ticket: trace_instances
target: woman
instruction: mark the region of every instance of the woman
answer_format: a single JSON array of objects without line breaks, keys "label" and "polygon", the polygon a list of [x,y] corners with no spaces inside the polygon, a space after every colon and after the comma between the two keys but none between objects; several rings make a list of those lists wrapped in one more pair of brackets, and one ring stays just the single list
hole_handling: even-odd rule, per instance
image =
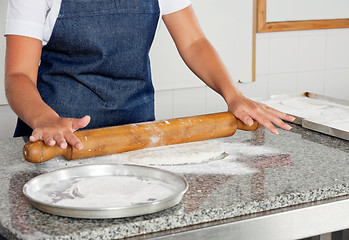
[{"label": "woman", "polygon": [[6,34],[7,40],[5,84],[8,102],[19,117],[14,136],[30,135],[30,141],[42,140],[48,145],[57,145],[64,149],[69,144],[78,149],[83,149],[82,144],[72,132],[82,128],[96,128],[138,122],[154,120],[154,91],[151,80],[150,66],[148,54],[161,16],[169,31],[183,60],[193,72],[209,86],[224,98],[228,106],[229,111],[249,126],[254,118],[272,132],[279,134],[273,123],[288,131],[292,128],[282,120],[293,121],[292,117],[244,97],[233,83],[216,52],[204,35],[197,21],[189,0],[39,0],[35,1],[19,0],[9,0]]}]

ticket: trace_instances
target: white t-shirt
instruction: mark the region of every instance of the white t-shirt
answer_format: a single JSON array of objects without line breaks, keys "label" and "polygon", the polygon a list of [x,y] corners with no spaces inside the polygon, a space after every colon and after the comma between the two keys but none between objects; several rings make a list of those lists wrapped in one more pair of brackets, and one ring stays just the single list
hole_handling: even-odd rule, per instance
[{"label": "white t-shirt", "polygon": [[[43,46],[46,45],[50,38],[57,18],[60,10],[61,0],[9,0],[8,5],[8,10],[7,14],[5,35],[18,35],[30,37],[42,40]],[[191,4],[190,0],[159,0],[160,16],[175,12],[187,7]]]}]

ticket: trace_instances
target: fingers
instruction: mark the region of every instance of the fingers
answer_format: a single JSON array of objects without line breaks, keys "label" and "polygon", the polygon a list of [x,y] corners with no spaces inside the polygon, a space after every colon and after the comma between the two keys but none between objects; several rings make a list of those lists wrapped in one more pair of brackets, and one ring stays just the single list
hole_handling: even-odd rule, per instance
[{"label": "fingers", "polygon": [[279,132],[273,124],[269,121],[264,121],[260,122],[260,123],[271,132],[276,135],[279,135]]},{"label": "fingers", "polygon": [[[80,119],[72,119],[72,130],[75,131],[81,128],[82,128],[86,127],[89,123],[91,119],[90,116],[87,115]],[[79,150],[83,150],[83,146],[80,140],[71,132],[69,132],[65,136],[69,144]]]},{"label": "fingers", "polygon": [[261,124],[271,132],[274,134],[278,135],[279,133],[279,132],[273,124],[273,123],[277,125],[282,123],[281,122],[283,121],[277,118],[271,117],[273,116],[268,115],[268,113],[262,111],[259,113],[258,111],[256,114],[252,114],[255,120],[259,122]]},{"label": "fingers", "polygon": [[268,106],[266,110],[271,114],[271,121],[278,126],[286,130],[291,130],[292,128],[291,126],[287,124],[283,121],[281,119],[292,122],[296,119],[295,118],[277,110],[269,107]]},{"label": "fingers", "polygon": [[51,146],[57,145],[58,146],[63,149],[64,149],[67,147],[67,143],[65,139],[61,133],[57,133],[53,134],[47,133],[42,134],[40,133],[44,131],[37,130],[34,130],[32,134],[29,139],[32,142],[39,141],[37,140],[42,140],[46,145]]},{"label": "fingers", "polygon": [[30,141],[34,142],[40,140],[42,140],[45,144],[49,146],[53,146],[56,145],[62,149],[63,149],[67,148],[68,144],[79,150],[83,149],[83,146],[79,139],[74,135],[72,131],[65,131],[65,133],[64,134],[60,132],[52,134],[46,133],[42,136],[40,135],[39,131],[35,131],[37,132],[33,132],[33,134],[30,138]]},{"label": "fingers", "polygon": [[[275,134],[279,134],[278,130],[275,127],[268,118],[264,117],[266,116],[262,114],[264,113],[258,113],[258,111],[252,112],[250,115],[247,111],[243,111],[235,113],[235,116],[240,119],[243,123],[249,126],[250,126],[253,124],[253,120],[254,119],[264,126],[265,127],[270,131]],[[252,120],[252,116],[253,118]]]},{"label": "fingers", "polygon": [[58,146],[62,149],[63,149],[67,148],[68,144],[67,144],[66,140],[62,134],[57,134],[55,138],[54,139],[56,142],[57,146]]},{"label": "fingers", "polygon": [[65,138],[68,143],[73,147],[79,150],[82,150],[83,148],[83,146],[80,140],[71,132],[68,132],[65,134]]},{"label": "fingers", "polygon": [[72,119],[72,127],[73,131],[75,131],[81,128],[82,128],[86,127],[89,123],[91,118],[89,118],[91,117],[87,115],[82,118],[80,119]]},{"label": "fingers", "polygon": [[41,140],[42,140],[40,133],[36,130],[35,129],[32,133],[32,134],[29,139],[31,142],[35,142]]},{"label": "fingers", "polygon": [[235,114],[235,116],[241,120],[245,125],[250,126],[253,124],[253,120],[247,113],[242,111],[242,112]]},{"label": "fingers", "polygon": [[48,146],[52,146],[56,145],[62,149],[67,148],[68,144],[75,148],[79,150],[83,149],[83,146],[81,142],[72,132],[78,129],[86,127],[90,121],[90,116],[86,116],[80,119],[66,118],[58,118],[51,122],[47,122],[43,125],[35,129],[29,139],[33,142],[41,140]]},{"label": "fingers", "polygon": [[53,137],[48,134],[46,134],[43,136],[43,140],[46,145],[50,146],[54,146],[56,143],[56,142],[53,138]]},{"label": "fingers", "polygon": [[270,131],[275,134],[280,134],[274,125],[286,130],[291,130],[292,128],[291,126],[285,123],[282,119],[286,119],[295,120],[292,118],[288,118],[287,115],[269,107],[254,116],[254,118]]},{"label": "fingers", "polygon": [[242,98],[232,103],[229,106],[229,110],[238,118],[244,123],[249,126],[253,124],[253,119],[257,121],[266,128],[270,131],[275,134],[279,134],[279,132],[274,125],[278,126],[283,129],[287,130],[291,130],[293,128],[282,120],[293,122],[295,118],[286,114],[275,109],[271,108],[264,104],[255,102],[246,98]]},{"label": "fingers", "polygon": [[266,109],[270,112],[274,114],[276,116],[282,119],[287,121],[292,122],[295,120],[295,117],[288,115],[285,113],[279,111],[273,108],[266,106]]}]

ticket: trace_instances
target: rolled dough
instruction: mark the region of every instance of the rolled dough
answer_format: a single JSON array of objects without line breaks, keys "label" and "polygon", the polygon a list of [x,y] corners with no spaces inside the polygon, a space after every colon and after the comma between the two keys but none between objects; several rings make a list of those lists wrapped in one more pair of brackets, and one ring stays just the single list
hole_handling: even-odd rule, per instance
[{"label": "rolled dough", "polygon": [[224,158],[224,149],[222,145],[216,142],[212,141],[199,141],[201,142],[196,142],[173,145],[139,150],[118,154],[119,159],[123,161],[127,161],[132,163],[150,165],[172,165],[193,164],[197,164],[211,161]]}]

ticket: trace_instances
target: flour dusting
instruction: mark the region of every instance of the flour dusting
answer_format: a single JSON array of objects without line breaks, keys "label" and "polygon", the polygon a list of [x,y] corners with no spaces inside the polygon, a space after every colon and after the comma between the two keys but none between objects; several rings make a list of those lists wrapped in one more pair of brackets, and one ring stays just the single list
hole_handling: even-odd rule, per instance
[{"label": "flour dusting", "polygon": [[306,97],[301,96],[297,96],[289,99],[279,100],[270,100],[263,103],[265,103],[269,106],[283,112],[285,112],[292,115],[303,118],[309,118],[318,114],[319,114],[320,111],[329,107],[329,102],[322,100],[311,99]]},{"label": "flour dusting", "polygon": [[313,99],[302,96],[298,96],[289,99],[281,100],[271,100],[264,102],[271,107],[276,109],[298,117],[306,119],[313,122],[327,126],[345,131],[349,131],[349,106],[344,105],[322,99]]},{"label": "flour dusting", "polygon": [[153,144],[155,144],[159,142],[160,141],[160,137],[158,136],[152,136],[150,139]]},{"label": "flour dusting", "polygon": [[224,142],[220,140],[210,140],[205,141],[181,144],[132,151],[119,154],[108,157],[110,160],[117,161],[120,163],[135,163],[143,165],[152,165],[172,172],[181,173],[206,174],[223,174],[227,175],[248,174],[257,172],[258,170],[252,168],[242,162],[236,162],[237,159],[246,157],[266,155],[274,155],[280,152],[276,149],[264,146],[253,146],[249,144],[239,143]]},{"label": "flour dusting", "polygon": [[[213,174],[236,175],[242,175],[254,173],[259,170],[252,168],[242,161],[236,161],[239,159],[248,159],[254,156],[267,156],[281,154],[277,148],[262,146],[255,146],[247,143],[235,142],[227,142],[222,139],[215,139],[198,142],[150,148],[117,154],[72,161],[69,163],[74,165],[85,164],[92,164],[97,162],[103,164],[136,164],[149,166],[149,165],[181,174],[183,173],[198,174]],[[59,157],[54,161],[49,161],[45,163],[48,168],[54,168],[67,166],[67,162],[63,157]]]},{"label": "flour dusting", "polygon": [[192,164],[196,164],[210,161],[221,156],[225,152],[221,145],[213,142],[193,142],[191,143],[179,144],[167,146],[157,147],[139,150],[118,154],[118,159],[128,162],[140,164],[153,165],[173,165]]},{"label": "flour dusting", "polygon": [[75,178],[66,182],[60,182],[58,189],[57,184],[53,185],[47,186],[44,192],[38,192],[36,198],[58,206],[63,206],[89,208],[127,207],[132,206],[149,203],[162,200],[172,195],[177,190],[170,184],[156,179],[143,177],[131,176],[102,176],[98,177]]},{"label": "flour dusting", "polygon": [[274,148],[263,146],[254,146],[244,143],[238,143],[224,142],[217,140],[212,140],[208,142],[213,142],[219,146],[219,148],[223,149],[226,156],[222,159],[211,160],[199,165],[185,165],[163,166],[161,168],[177,173],[210,174],[238,175],[253,174],[259,171],[250,167],[245,163],[235,161],[238,159],[249,158],[253,156],[265,156],[279,154],[279,150]]}]

